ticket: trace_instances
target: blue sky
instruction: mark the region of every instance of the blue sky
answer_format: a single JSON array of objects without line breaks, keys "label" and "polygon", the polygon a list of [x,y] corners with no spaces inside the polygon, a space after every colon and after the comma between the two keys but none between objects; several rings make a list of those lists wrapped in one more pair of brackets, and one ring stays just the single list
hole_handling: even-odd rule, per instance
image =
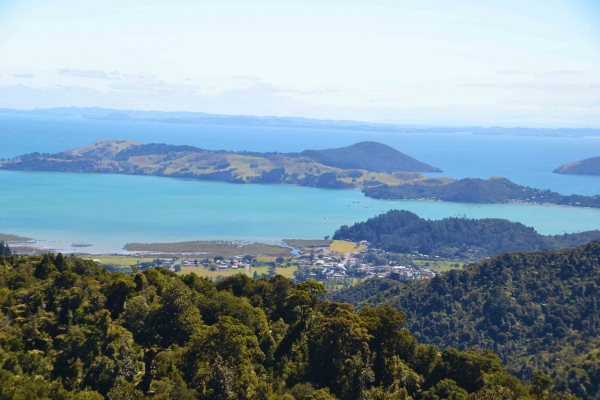
[{"label": "blue sky", "polygon": [[273,115],[426,124],[529,126],[600,126],[600,7],[597,1],[579,0],[319,0],[256,1],[150,0],[37,0],[0,1],[0,107],[24,109],[61,106],[97,106],[127,109],[182,110],[229,114]]}]

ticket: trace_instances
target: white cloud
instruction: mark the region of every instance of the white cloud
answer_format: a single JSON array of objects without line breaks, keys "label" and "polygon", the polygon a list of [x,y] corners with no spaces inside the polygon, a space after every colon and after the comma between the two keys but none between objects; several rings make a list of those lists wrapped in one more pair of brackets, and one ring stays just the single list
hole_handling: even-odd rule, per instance
[{"label": "white cloud", "polygon": [[32,78],[35,76],[29,73],[16,73],[18,74],[13,74],[13,77],[18,78]]},{"label": "white cloud", "polygon": [[560,76],[577,75],[581,75],[583,71],[575,70],[558,70],[556,71],[552,71],[534,74],[534,75],[543,76]]},{"label": "white cloud", "polygon": [[502,71],[497,71],[497,74],[500,75],[527,75],[529,74],[525,72],[520,70],[500,70]]},{"label": "white cloud", "polygon": [[250,75],[241,75],[233,76],[233,79],[243,80],[258,81],[262,80],[259,76],[252,74]]},{"label": "white cloud", "polygon": [[90,70],[68,69],[59,69],[57,72],[61,75],[69,76],[73,77],[93,79],[100,79],[111,80],[120,75],[119,71],[114,71],[110,73],[105,72],[100,70]]}]

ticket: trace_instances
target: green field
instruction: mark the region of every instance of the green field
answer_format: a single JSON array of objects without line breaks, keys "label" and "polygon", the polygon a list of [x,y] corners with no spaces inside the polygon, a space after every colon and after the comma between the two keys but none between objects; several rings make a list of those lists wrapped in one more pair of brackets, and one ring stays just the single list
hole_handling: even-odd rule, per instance
[{"label": "green field", "polygon": [[245,268],[231,269],[231,268],[226,270],[220,271],[219,270],[211,271],[209,268],[201,267],[186,266],[181,268],[179,274],[183,274],[194,273],[202,277],[207,277],[213,279],[219,276],[226,277],[232,276],[240,274],[245,274]]},{"label": "green field", "polygon": [[356,243],[352,242],[343,241],[339,240],[336,240],[331,243],[329,247],[331,251],[339,253],[347,253],[352,252],[359,251],[367,247],[364,246],[358,245]]},{"label": "green field", "polygon": [[[417,260],[413,260],[414,264],[420,267],[426,268],[436,272],[442,272],[457,268],[454,264],[458,264],[461,269],[464,263],[465,262],[459,261],[449,261],[445,260],[439,261]],[[429,263],[429,266],[425,266],[426,263]]]},{"label": "green field", "polygon": [[100,260],[102,264],[108,264],[113,265],[117,267],[129,267],[132,265],[136,265],[138,261],[147,262],[153,261],[155,258],[145,258],[129,256],[111,255],[78,255],[82,258],[91,260],[96,259]]},{"label": "green field", "polygon": [[[233,269],[229,269],[225,271],[212,271],[208,268],[202,267],[193,267],[182,267],[179,274],[195,273],[199,276],[206,277],[213,279],[219,276],[226,277],[233,276],[241,273],[245,273],[245,268]],[[276,268],[276,273],[289,278],[294,278],[294,272],[297,271],[297,266],[285,268]],[[256,271],[258,275],[269,273],[269,267],[265,266],[260,267],[250,269],[250,276],[253,276],[254,272]]]}]

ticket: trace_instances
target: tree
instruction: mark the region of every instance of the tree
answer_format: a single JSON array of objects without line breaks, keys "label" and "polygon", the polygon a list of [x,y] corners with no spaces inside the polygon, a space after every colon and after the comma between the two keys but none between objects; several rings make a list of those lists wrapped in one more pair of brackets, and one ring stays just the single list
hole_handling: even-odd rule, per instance
[{"label": "tree", "polygon": [[209,398],[216,400],[229,400],[233,394],[232,385],[233,387],[233,377],[226,363],[223,359],[219,353],[213,362],[211,379],[208,386],[213,390]]},{"label": "tree", "polygon": [[533,378],[531,382],[532,388],[532,392],[538,400],[543,398],[548,395],[548,393],[554,386],[553,380],[542,372],[540,371],[536,371]]},{"label": "tree", "polygon": [[466,390],[458,386],[456,382],[450,379],[443,379],[430,389],[423,393],[423,400],[468,400],[468,394]]},{"label": "tree", "polygon": [[11,255],[11,251],[9,247],[4,241],[0,241],[0,255],[8,256]]},{"label": "tree", "polygon": [[43,256],[42,260],[36,267],[34,274],[35,277],[42,280],[46,279],[52,273],[57,271],[57,269],[53,262],[48,253]]}]

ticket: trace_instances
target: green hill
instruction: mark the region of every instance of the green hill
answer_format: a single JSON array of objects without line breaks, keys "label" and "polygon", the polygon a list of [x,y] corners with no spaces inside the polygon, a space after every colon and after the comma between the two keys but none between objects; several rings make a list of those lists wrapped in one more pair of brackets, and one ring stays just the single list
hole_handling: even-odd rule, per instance
[{"label": "green hill", "polygon": [[553,171],[555,173],[560,174],[583,175],[600,175],[600,157],[594,157],[574,162],[563,165]]},{"label": "green hill", "polygon": [[[315,281],[296,284],[281,276],[256,281],[242,275],[215,282],[193,275],[177,275],[161,268],[149,269],[130,275],[107,271],[90,260],[47,254],[35,257],[0,256],[0,316],[3,322],[0,332],[0,399],[103,400],[140,400],[144,398],[192,400],[246,399],[259,400],[290,400],[471,399],[532,399],[542,394],[549,399],[574,399],[562,393],[545,393],[553,386],[548,378],[539,374],[529,388],[505,371],[496,355],[488,350],[438,350],[432,346],[420,344],[404,329],[398,327],[406,322],[404,314],[389,307],[364,308],[358,313],[350,305],[322,300],[323,286]],[[574,318],[589,307],[585,304],[582,310],[573,309]]]},{"label": "green hill", "polygon": [[363,222],[357,223],[350,227],[343,226],[335,232],[333,238],[339,240],[347,239],[356,242],[367,240],[374,247],[397,253],[411,253],[415,252],[431,256],[471,258],[480,259],[505,252],[546,250],[566,248],[600,240],[600,231],[592,231],[580,233],[551,236],[540,235],[532,228],[522,224],[500,219],[470,219],[453,217],[440,220],[428,220],[420,218],[416,214],[402,210],[393,210]]},{"label": "green hill", "polygon": [[440,169],[430,166],[404,154],[389,146],[380,143],[369,141],[365,141],[347,147],[321,150],[308,150],[304,151],[299,155],[310,158],[324,165],[345,169],[362,169],[375,172],[393,173],[394,172],[442,172]]},{"label": "green hill", "polygon": [[[221,181],[240,184],[249,183],[261,183],[290,184],[322,188],[345,189],[361,188],[371,185],[387,184],[394,185],[411,180],[426,179],[422,175],[415,173],[392,174],[371,172],[369,163],[362,162],[359,169],[348,167],[351,157],[361,158],[352,153],[338,156],[337,160],[342,161],[347,157],[348,162],[339,167],[324,164],[299,154],[215,151],[201,149],[193,146],[155,143],[146,144],[137,142],[116,139],[96,142],[83,147],[54,154],[33,153],[0,162],[0,168],[14,170],[132,174]],[[362,155],[374,160],[381,156],[376,151],[381,145],[376,144],[371,153],[363,146],[358,147]]]},{"label": "green hill", "polygon": [[374,187],[367,187],[362,190],[367,196],[379,199],[423,199],[470,203],[482,203],[486,204],[501,203],[548,204],[589,207],[600,207],[600,196],[587,196],[575,195],[565,196],[549,190],[542,190],[519,185],[501,177],[493,177],[486,180],[475,178],[467,178],[459,180],[422,179],[395,185],[382,185]]},{"label": "green hill", "polygon": [[[466,270],[454,270],[441,274],[430,280],[400,283],[356,303],[362,306],[387,304],[407,313],[407,328],[420,340],[442,348],[455,347],[460,349],[479,348],[493,349],[508,366],[510,371],[523,379],[531,379],[535,370],[540,369],[548,373],[558,381],[561,388],[588,399],[600,399],[600,382],[597,378],[600,364],[596,348],[600,345],[600,310],[598,306],[600,299],[600,241],[580,247],[557,251],[503,254],[486,261],[470,265]],[[374,282],[367,282],[335,295],[338,301],[358,299],[364,291],[359,286],[375,287]]]}]

